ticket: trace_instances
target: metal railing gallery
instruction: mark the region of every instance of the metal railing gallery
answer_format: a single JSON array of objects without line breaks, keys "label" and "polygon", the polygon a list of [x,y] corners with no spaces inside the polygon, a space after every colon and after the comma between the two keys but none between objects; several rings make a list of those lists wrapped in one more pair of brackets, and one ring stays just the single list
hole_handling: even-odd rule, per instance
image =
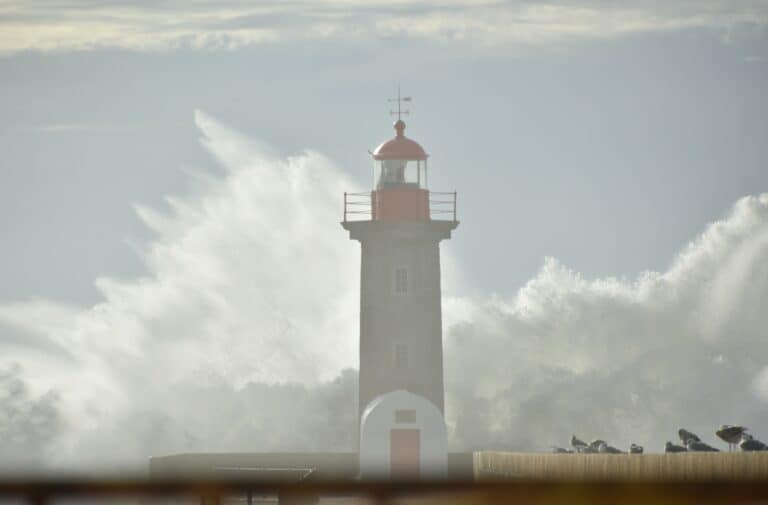
[{"label": "metal railing gallery", "polygon": [[[371,220],[373,217],[373,192],[344,192],[343,218],[344,222],[359,220]],[[434,220],[457,221],[457,205],[456,207],[457,196],[456,192],[430,192],[428,194],[428,199],[430,219]]]}]

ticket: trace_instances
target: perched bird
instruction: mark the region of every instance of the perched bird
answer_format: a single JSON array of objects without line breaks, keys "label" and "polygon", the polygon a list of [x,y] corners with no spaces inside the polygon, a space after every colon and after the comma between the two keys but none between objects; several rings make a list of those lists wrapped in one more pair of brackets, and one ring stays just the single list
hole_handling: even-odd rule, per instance
[{"label": "perched bird", "polygon": [[742,436],[747,431],[747,427],[732,425],[721,425],[720,429],[715,432],[717,436],[729,445],[729,450],[733,450],[733,447],[742,441]]},{"label": "perched bird", "polygon": [[644,452],[644,448],[634,443],[632,443],[628,451],[629,454],[641,454]]},{"label": "perched bird", "polygon": [[586,447],[588,444],[585,442],[581,440],[574,435],[572,435],[570,443],[573,448],[577,450],[582,447]]},{"label": "perched bird", "polygon": [[754,439],[751,435],[744,433],[741,438],[739,445],[741,451],[763,451],[768,450],[768,445],[758,440]]},{"label": "perched bird", "polygon": [[574,452],[571,450],[556,446],[552,446],[551,449],[553,454],[569,454]]},{"label": "perched bird", "polygon": [[598,446],[598,452],[602,454],[623,454],[623,451],[620,450],[601,441],[601,442]]},{"label": "perched bird", "polygon": [[713,447],[703,442],[693,439],[689,439],[686,444],[686,447],[689,452],[720,452],[719,449]]},{"label": "perched bird", "polygon": [[692,440],[700,442],[701,440],[697,435],[681,427],[678,431],[679,438],[683,443],[683,445],[687,445],[688,441]]},{"label": "perched bird", "polygon": [[678,445],[676,445],[669,441],[667,441],[665,445],[665,452],[668,453],[674,453],[687,452],[687,451],[686,447]]}]

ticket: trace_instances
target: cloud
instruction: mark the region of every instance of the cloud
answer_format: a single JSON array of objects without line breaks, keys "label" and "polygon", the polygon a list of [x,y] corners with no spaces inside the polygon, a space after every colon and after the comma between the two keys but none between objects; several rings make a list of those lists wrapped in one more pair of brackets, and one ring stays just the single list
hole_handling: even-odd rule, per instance
[{"label": "cloud", "polygon": [[768,351],[765,338],[768,319],[764,311],[768,283],[768,194],[740,199],[729,216],[712,224],[676,258],[670,269],[663,273],[647,272],[634,281],[611,279],[588,280],[549,257],[540,271],[512,300],[492,299],[484,301],[465,299],[450,300],[445,312],[451,318],[451,306],[458,306],[446,339],[448,407],[456,443],[465,448],[511,447],[520,450],[545,450],[551,444],[566,444],[571,434],[607,439],[624,446],[636,441],[658,451],[684,425],[713,441],[714,428],[722,424],[743,423],[759,434],[768,424],[768,412],[764,385]]},{"label": "cloud", "polygon": [[[341,194],[356,187],[326,157],[311,151],[286,158],[279,157],[199,111],[194,118],[202,134],[201,142],[223,169],[223,174],[200,173],[197,187],[184,197],[168,197],[166,210],[137,205],[137,213],[156,236],[141,252],[147,276],[123,281],[107,277],[96,279],[104,301],[90,308],[70,307],[39,299],[0,306],[0,325],[31,335],[24,346],[18,338],[0,340],[0,366],[9,361],[20,363],[36,391],[57,391],[61,396],[60,413],[71,429],[53,442],[49,457],[52,465],[91,464],[102,459],[116,463],[143,461],[158,448],[265,449],[284,442],[292,447],[301,442],[316,446],[331,442],[335,437],[314,440],[279,431],[300,422],[317,427],[328,419],[316,404],[354,386],[354,376],[342,371],[356,363],[356,316],[349,308],[357,306],[356,248],[339,224]],[[355,411],[354,394],[347,409],[339,409],[338,417]],[[267,403],[275,403],[275,414],[257,412]],[[168,437],[166,444],[158,442],[159,432]],[[83,462],[78,461],[83,453],[91,455]],[[249,437],[234,435],[238,428]]]},{"label": "cloud", "polygon": [[0,441],[0,469],[7,471],[29,470],[45,462],[48,447],[63,431],[62,422],[58,408],[58,395],[50,391],[41,395],[34,395],[22,375],[18,363],[0,369]]},{"label": "cloud", "polygon": [[768,402],[768,366],[766,366],[757,376],[754,383],[755,390],[757,394],[764,402]]},{"label": "cloud", "polygon": [[12,53],[25,50],[56,51],[89,50],[114,47],[142,51],[171,50],[182,48],[211,50],[232,49],[281,41],[322,40],[373,40],[377,38],[403,37],[441,43],[476,43],[486,45],[542,45],[568,41],[602,39],[641,33],[706,27],[721,30],[728,39],[756,26],[763,37],[768,14],[768,5],[763,1],[730,2],[719,0],[664,2],[648,0],[617,3],[589,0],[568,2],[432,1],[422,3],[349,0],[329,0],[311,4],[269,1],[255,4],[237,1],[188,3],[177,1],[165,2],[160,6],[148,3],[110,2],[88,2],[81,0],[62,4],[54,1],[32,3],[7,1],[0,4],[0,53]]},{"label": "cloud", "polygon": [[[0,305],[0,328],[27,336],[0,339],[0,395],[12,399],[0,403],[9,412],[0,428],[20,442],[1,457],[8,465],[21,450],[48,469],[143,468],[148,456],[178,452],[299,450],[352,450],[356,444],[357,328],[359,248],[338,225],[340,194],[358,189],[330,160],[312,151],[284,158],[199,111],[195,116],[202,143],[222,170],[216,173],[202,171],[187,195],[167,197],[163,210],[137,205],[137,213],[155,235],[141,250],[147,273],[141,278],[121,280],[105,277],[95,281],[104,299],[93,307],[74,307],[38,299]],[[768,193],[739,200],[728,215],[710,225],[676,257],[666,272],[647,272],[635,279],[588,279],[552,258],[546,259],[540,271],[511,298],[448,297],[444,300],[447,418],[453,450],[483,449],[545,450],[551,444],[564,444],[573,432],[587,438],[600,437],[623,447],[635,441],[657,451],[683,425],[714,442],[713,428],[724,423],[746,424],[759,436],[768,422],[768,346],[764,338],[768,320],[764,309],[768,287]]]}]

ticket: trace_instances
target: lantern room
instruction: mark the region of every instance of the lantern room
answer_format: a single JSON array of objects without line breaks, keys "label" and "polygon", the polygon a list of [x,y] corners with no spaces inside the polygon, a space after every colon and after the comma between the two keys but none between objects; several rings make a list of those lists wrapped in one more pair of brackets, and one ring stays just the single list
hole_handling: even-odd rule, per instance
[{"label": "lantern room", "polygon": [[372,203],[372,220],[430,220],[427,166],[428,155],[418,143],[404,135],[405,122],[398,118],[394,125],[396,136],[378,146],[372,154],[374,161]]},{"label": "lantern room", "polygon": [[372,153],[374,160],[374,189],[382,189],[398,187],[415,187],[421,189],[427,189],[427,154],[418,143],[404,136],[405,124],[401,119],[395,123],[396,137],[383,143]]}]

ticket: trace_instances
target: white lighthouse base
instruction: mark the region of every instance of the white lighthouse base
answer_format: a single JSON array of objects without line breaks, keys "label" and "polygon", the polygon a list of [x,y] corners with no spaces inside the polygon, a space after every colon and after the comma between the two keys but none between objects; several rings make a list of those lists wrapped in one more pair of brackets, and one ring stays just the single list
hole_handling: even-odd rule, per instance
[{"label": "white lighthouse base", "polygon": [[360,439],[360,475],[363,480],[401,480],[436,479],[445,478],[447,474],[447,439],[444,419],[439,409],[427,399],[403,390],[399,390],[376,397],[368,405],[361,416]]}]

